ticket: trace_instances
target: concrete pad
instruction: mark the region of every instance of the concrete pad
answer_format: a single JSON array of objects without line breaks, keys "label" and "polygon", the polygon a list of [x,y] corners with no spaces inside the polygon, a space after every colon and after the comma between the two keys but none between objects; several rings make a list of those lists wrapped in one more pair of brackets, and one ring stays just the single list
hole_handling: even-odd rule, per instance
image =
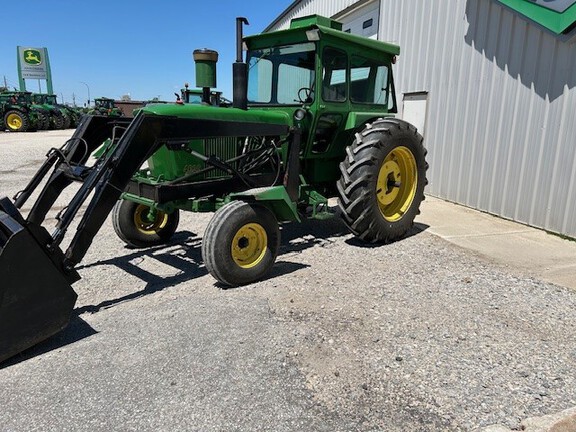
[{"label": "concrete pad", "polygon": [[[526,432],[572,432],[576,431],[576,407],[545,416],[527,418],[520,423],[520,430]],[[502,425],[493,425],[478,430],[478,432],[512,432],[512,430]]]},{"label": "concrete pad", "polygon": [[428,226],[427,231],[463,248],[474,251],[514,270],[515,269],[541,280],[576,289],[576,241],[567,240],[547,233],[545,231],[507,220],[433,197],[429,197],[421,204],[421,214],[416,218],[416,222]]},{"label": "concrete pad", "polygon": [[576,431],[576,407],[558,413],[540,417],[535,417],[529,418],[521,422],[522,431],[531,432],[571,432]]}]

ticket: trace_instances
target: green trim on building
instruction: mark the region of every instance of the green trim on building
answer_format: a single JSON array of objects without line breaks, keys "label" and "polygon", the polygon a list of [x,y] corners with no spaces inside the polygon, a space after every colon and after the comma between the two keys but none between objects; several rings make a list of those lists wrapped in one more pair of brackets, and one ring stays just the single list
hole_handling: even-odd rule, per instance
[{"label": "green trim on building", "polygon": [[562,12],[559,12],[528,0],[496,0],[546,28],[559,35],[567,33],[572,30],[576,21],[576,1]]}]

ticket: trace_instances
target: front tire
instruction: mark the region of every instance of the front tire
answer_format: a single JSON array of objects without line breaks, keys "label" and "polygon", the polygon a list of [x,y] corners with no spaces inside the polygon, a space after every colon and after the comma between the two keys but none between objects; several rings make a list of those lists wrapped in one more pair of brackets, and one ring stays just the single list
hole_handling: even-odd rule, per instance
[{"label": "front tire", "polygon": [[245,285],[263,278],[272,268],[278,253],[280,242],[280,233],[277,220],[273,213],[265,207],[240,201],[233,201],[218,210],[209,223],[204,234],[202,245],[202,254],[205,265],[214,278],[224,285],[233,286]]},{"label": "front tire", "polygon": [[179,221],[179,211],[177,210],[171,213],[167,213],[157,210],[150,212],[150,207],[128,200],[120,200],[115,205],[112,212],[112,220],[114,229],[119,238],[125,242],[128,246],[136,248],[143,248],[161,245],[168,242],[176,231]]},{"label": "front tire", "polygon": [[393,118],[384,118],[367,125],[363,131],[357,134],[353,144],[346,149],[347,157],[340,165],[341,177],[337,184],[341,214],[345,223],[353,234],[370,243],[380,242],[387,243],[400,239],[412,228],[414,219],[419,212],[419,206],[424,197],[424,188],[427,183],[426,172],[428,166],[425,159],[426,151],[422,144],[423,139],[414,126],[404,121]]}]

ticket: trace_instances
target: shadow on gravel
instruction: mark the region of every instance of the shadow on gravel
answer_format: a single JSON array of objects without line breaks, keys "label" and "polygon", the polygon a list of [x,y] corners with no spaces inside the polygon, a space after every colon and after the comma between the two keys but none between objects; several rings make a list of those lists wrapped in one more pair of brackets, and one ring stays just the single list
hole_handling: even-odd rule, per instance
[{"label": "shadow on gravel", "polygon": [[309,248],[318,246],[325,247],[336,242],[336,238],[344,237],[350,235],[350,233],[347,228],[339,217],[336,216],[331,219],[325,220],[318,220],[310,219],[304,220],[300,223],[296,222],[286,223],[281,225],[281,245],[279,255],[290,253],[301,252]]},{"label": "shadow on gravel", "polygon": [[0,370],[9,367],[38,356],[74,343],[98,333],[90,325],[79,317],[73,314],[68,325],[65,329],[53,336],[22,352],[0,364]]},{"label": "shadow on gravel", "polygon": [[[128,254],[80,266],[78,270],[104,265],[111,265],[119,268],[145,282],[145,287],[141,290],[117,298],[106,300],[94,305],[88,305],[75,309],[76,316],[85,313],[95,313],[103,309],[109,308],[121,303],[132,300],[161,291],[169,287],[204,276],[208,273],[203,263],[201,252],[201,237],[189,231],[182,231],[177,233],[169,244],[145,249],[132,249],[126,248]],[[313,247],[330,247],[335,244],[337,238],[351,235],[339,217],[326,220],[305,220],[300,223],[287,223],[281,225],[281,244],[279,252],[279,256],[292,253],[298,253]],[[174,276],[159,276],[144,269],[138,265],[146,258],[158,261],[179,271]],[[284,275],[295,272],[310,266],[303,264],[284,261],[277,261],[269,275],[265,280],[269,280]],[[382,245],[372,245],[355,238],[345,240],[349,245],[363,247],[381,247]],[[416,224],[405,238],[416,235],[427,229],[428,225]],[[215,286],[222,289],[229,288],[214,281]]]},{"label": "shadow on gravel", "polygon": [[[99,261],[78,267],[78,270],[104,265],[111,265],[119,268],[145,282],[146,286],[142,290],[123,296],[114,299],[106,300],[96,305],[87,305],[75,310],[77,315],[87,312],[94,313],[102,309],[109,308],[117,304],[161,291],[169,287],[204,276],[207,272],[203,264],[201,254],[201,237],[189,231],[181,231],[175,235],[169,244],[145,249],[125,249],[133,252],[121,256]],[[138,265],[145,258],[156,260],[179,271],[173,276],[159,276],[142,268]]]},{"label": "shadow on gravel", "polygon": [[[429,225],[419,223],[415,223],[411,230],[406,233],[403,237],[397,240],[387,243],[390,244],[400,242],[404,240],[417,235],[423,232],[429,228]],[[369,243],[365,242],[358,238],[354,237],[346,240],[346,243],[352,246],[364,248],[372,248],[385,247],[386,244],[380,243]]]},{"label": "shadow on gravel", "polygon": [[[98,304],[85,306],[75,309],[68,326],[61,332],[0,364],[0,370],[34,357],[79,341],[97,333],[91,326],[79,317],[84,312],[94,313],[127,301],[133,300],[206,275],[207,271],[203,264],[201,253],[201,237],[189,231],[182,231],[177,233],[169,244],[145,249],[125,249],[128,254],[87,264],[77,268],[79,270],[106,265],[113,265],[145,282],[146,286],[142,290],[120,297],[103,301]],[[279,256],[292,253],[298,253],[313,247],[330,247],[336,244],[337,238],[352,236],[339,217],[326,220],[305,220],[300,223],[287,223],[281,225],[281,235],[282,241],[279,252]],[[285,261],[277,261],[266,280],[270,280],[311,266],[310,265]],[[173,276],[159,276],[138,266],[145,258],[156,260],[179,271]],[[345,240],[348,245],[362,247],[381,247],[384,245],[374,245],[365,243],[358,239],[352,237]],[[429,226],[422,224],[416,224],[404,239],[426,230]],[[228,288],[216,282],[215,286],[223,289]]]}]

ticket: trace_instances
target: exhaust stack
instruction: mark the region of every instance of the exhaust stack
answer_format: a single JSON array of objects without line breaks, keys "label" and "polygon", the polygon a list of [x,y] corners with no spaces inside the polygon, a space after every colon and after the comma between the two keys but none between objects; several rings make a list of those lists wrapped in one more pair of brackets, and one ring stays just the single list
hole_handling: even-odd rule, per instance
[{"label": "exhaust stack", "polygon": [[243,17],[238,17],[236,20],[236,30],[237,36],[236,40],[237,48],[237,56],[236,61],[233,65],[233,107],[245,110],[247,109],[247,80],[248,70],[247,65],[243,60],[243,25],[250,25],[247,19]]}]

